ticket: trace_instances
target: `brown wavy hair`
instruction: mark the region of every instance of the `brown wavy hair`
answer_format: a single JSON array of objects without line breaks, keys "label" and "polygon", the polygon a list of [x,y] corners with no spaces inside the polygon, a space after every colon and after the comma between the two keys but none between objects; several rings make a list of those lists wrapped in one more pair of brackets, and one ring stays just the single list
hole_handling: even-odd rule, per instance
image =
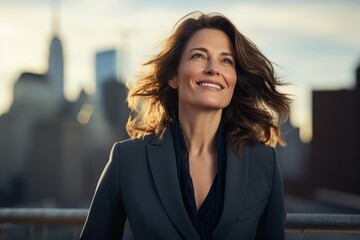
[{"label": "brown wavy hair", "polygon": [[222,111],[227,130],[227,142],[240,155],[244,144],[268,144],[274,147],[277,143],[284,144],[280,130],[281,123],[286,120],[289,114],[289,106],[290,100],[287,95],[279,92],[277,87],[284,84],[277,78],[272,64],[249,39],[239,32],[229,19],[219,13],[204,14],[200,12],[194,12],[185,16],[176,24],[172,34],[164,43],[162,50],[149,61],[144,64],[149,70],[140,76],[130,88],[127,100],[132,111],[128,120],[126,128],[131,138],[141,138],[150,134],[155,134],[161,137],[169,123],[178,120],[178,98],[177,91],[168,86],[168,80],[177,74],[181,56],[189,39],[199,30],[207,28],[221,30],[228,36],[234,46],[237,77],[237,81],[231,103]]}]

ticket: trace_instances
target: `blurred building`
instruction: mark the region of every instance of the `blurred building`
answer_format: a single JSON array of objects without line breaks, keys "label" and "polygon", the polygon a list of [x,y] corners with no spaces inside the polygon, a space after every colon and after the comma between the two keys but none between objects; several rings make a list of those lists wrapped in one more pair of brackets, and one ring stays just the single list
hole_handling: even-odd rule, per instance
[{"label": "blurred building", "polygon": [[324,91],[313,91],[313,139],[311,145],[311,161],[312,181],[316,188],[326,189],[356,194],[360,194],[360,113],[360,65],[356,71],[356,87],[352,90]]},{"label": "blurred building", "polygon": [[107,123],[111,128],[116,135],[115,138],[120,139],[125,139],[129,137],[126,131],[125,127],[130,111],[127,105],[126,99],[128,92],[126,86],[122,83],[113,78],[110,78],[104,83],[103,88],[103,105],[104,115]]},{"label": "blurred building", "polygon": [[309,176],[310,170],[309,158],[310,154],[310,143],[303,143],[300,138],[300,133],[299,129],[291,125],[290,119],[282,125],[281,129],[283,137],[286,143],[286,147],[277,146],[277,150],[279,158],[280,165],[282,172],[284,187],[285,194],[300,197],[309,197],[312,191],[312,189],[308,183]]},{"label": "blurred building", "polygon": [[110,50],[103,51],[96,53],[95,63],[96,75],[96,85],[97,97],[96,97],[98,106],[99,105],[101,105],[104,97],[103,94],[102,87],[105,82],[109,79],[116,79],[117,77],[117,51],[114,49],[108,49]]},{"label": "blurred building", "polygon": [[60,38],[56,35],[55,34],[51,41],[49,54],[48,69],[48,70],[45,75],[46,75],[47,79],[49,79],[49,84],[51,87],[57,101],[57,103],[61,105],[65,100],[64,93],[64,65],[63,50]]},{"label": "blurred building", "polygon": [[307,176],[309,171],[309,167],[308,163],[310,152],[309,144],[301,142],[299,128],[293,127],[289,119],[284,124],[281,129],[286,145],[285,147],[279,146],[277,147],[283,179],[286,181],[292,181],[290,180],[298,181],[303,179]]},{"label": "blurred building", "polygon": [[16,82],[14,88],[14,100],[9,112],[0,118],[0,125],[5,129],[2,128],[0,159],[8,159],[0,162],[0,187],[5,187],[8,183],[9,176],[18,176],[23,174],[21,168],[24,164],[29,147],[28,143],[30,140],[34,123],[40,120],[47,119],[60,110],[61,106],[64,102],[63,85],[64,87],[64,75],[62,45],[59,38],[56,34],[52,39],[49,54],[49,68],[46,74],[41,74],[26,72],[22,73]]},{"label": "blurred building", "polygon": [[[97,54],[96,79],[98,88],[95,96],[89,96],[83,91],[75,102],[69,102],[64,97],[64,61],[62,44],[59,37],[56,33],[50,42],[48,70],[42,74],[26,72],[21,74],[14,87],[14,100],[9,112],[0,117],[0,206],[17,206],[21,205],[40,206],[65,206],[74,207],[78,206],[87,207],[90,201],[100,174],[108,159],[111,147],[114,142],[127,138],[125,130],[125,123],[129,113],[126,103],[126,97],[127,91],[124,85],[116,79],[116,49]],[[100,98],[95,97],[100,94]]]},{"label": "blurred building", "polygon": [[127,89],[122,79],[118,79],[118,69],[121,67],[117,61],[120,59],[118,50],[113,49],[108,49],[108,50],[97,52],[95,57],[96,81],[96,104],[94,104],[94,113],[92,119],[92,128],[91,128],[95,135],[99,134],[95,132],[107,132],[106,136],[112,135],[112,139],[124,139],[128,138],[128,134],[126,133],[125,126],[129,113],[126,101],[127,93]]}]

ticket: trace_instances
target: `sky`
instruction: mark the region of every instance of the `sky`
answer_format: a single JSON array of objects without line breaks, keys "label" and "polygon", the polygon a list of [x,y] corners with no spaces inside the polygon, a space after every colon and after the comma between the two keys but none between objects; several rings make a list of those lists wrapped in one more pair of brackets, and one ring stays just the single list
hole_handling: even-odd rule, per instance
[{"label": "sky", "polygon": [[[191,11],[200,10],[205,13],[219,12],[230,18],[242,33],[252,40],[269,59],[276,64],[276,69],[279,76],[291,85],[281,90],[293,95],[294,101],[292,105],[291,120],[294,126],[300,127],[301,136],[304,141],[309,141],[311,137],[311,90],[350,89],[355,88],[355,69],[360,63],[360,1],[350,0],[287,1],[283,0],[268,1],[243,1],[239,0],[217,1],[212,0],[180,1],[157,0],[153,1],[137,0],[0,0],[0,114],[8,111],[13,99],[12,93],[14,84],[21,72],[28,71],[38,73],[45,73],[47,66],[49,44],[54,32],[53,15],[57,16],[58,24],[56,28],[63,45],[65,64],[65,96],[71,101],[76,100],[81,89],[90,94],[95,94],[95,52],[116,48],[121,52],[121,76],[123,80],[133,79],[141,64],[160,49],[160,43],[170,34],[175,23],[183,16]],[[53,5],[58,6],[54,11]]]}]

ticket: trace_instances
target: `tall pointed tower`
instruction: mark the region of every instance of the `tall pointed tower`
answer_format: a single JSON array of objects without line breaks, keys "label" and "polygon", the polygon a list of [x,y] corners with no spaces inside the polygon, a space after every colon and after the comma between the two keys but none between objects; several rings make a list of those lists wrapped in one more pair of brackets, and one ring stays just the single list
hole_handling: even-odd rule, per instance
[{"label": "tall pointed tower", "polygon": [[53,4],[53,25],[52,27],[53,35],[50,46],[49,57],[49,63],[48,70],[46,74],[49,81],[53,90],[54,97],[56,98],[56,102],[61,103],[64,101],[64,66],[63,49],[61,41],[58,35],[59,29],[58,11],[57,7]]}]

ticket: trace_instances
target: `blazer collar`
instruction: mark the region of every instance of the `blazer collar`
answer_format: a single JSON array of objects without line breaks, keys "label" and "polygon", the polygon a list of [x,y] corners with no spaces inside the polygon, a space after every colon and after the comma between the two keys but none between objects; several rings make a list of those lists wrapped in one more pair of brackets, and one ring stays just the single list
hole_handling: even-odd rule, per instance
[{"label": "blazer collar", "polygon": [[164,134],[162,140],[160,140],[155,136],[150,145],[147,145],[148,160],[157,191],[163,206],[173,224],[183,236],[186,239],[193,239],[200,240],[200,239],[194,227],[187,214],[183,201],[178,178],[176,160],[172,137],[170,131],[167,129]]},{"label": "blazer collar", "polygon": [[[187,214],[183,201],[178,178],[175,152],[171,132],[167,128],[161,140],[154,136],[153,140],[147,147],[148,158],[150,167],[157,191],[164,208],[173,223],[185,239],[200,239],[194,227]],[[248,170],[248,148],[244,146],[244,155],[240,159],[228,145],[227,150],[227,157],[225,183],[224,202],[223,211],[219,221],[212,234],[212,239],[222,239],[225,234],[236,220],[237,215],[242,208],[247,186]]]}]

